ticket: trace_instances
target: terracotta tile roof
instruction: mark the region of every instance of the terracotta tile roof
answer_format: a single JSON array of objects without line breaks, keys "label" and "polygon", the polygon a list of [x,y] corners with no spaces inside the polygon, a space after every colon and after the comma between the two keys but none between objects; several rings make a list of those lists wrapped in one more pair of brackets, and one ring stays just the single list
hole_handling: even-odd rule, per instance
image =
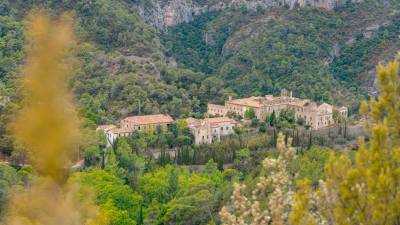
[{"label": "terracotta tile roof", "polygon": [[217,117],[213,118],[207,118],[204,120],[210,123],[235,123],[235,120],[232,119],[227,117]]},{"label": "terracotta tile roof", "polygon": [[116,126],[112,124],[108,125],[101,125],[97,127],[96,131],[101,131],[106,132],[112,129],[116,128]]},{"label": "terracotta tile roof", "polygon": [[115,134],[126,133],[132,133],[133,131],[132,129],[128,128],[115,128],[110,130],[108,130]]},{"label": "terracotta tile roof", "polygon": [[261,102],[261,98],[259,97],[249,97],[251,98],[236,99],[227,101],[227,103],[232,104],[246,106],[250,107],[254,107],[258,108],[263,106],[263,104]]},{"label": "terracotta tile roof", "polygon": [[318,108],[323,107],[323,106],[330,107],[331,109],[332,105],[325,103],[323,103],[319,105],[318,104]]},{"label": "terracotta tile roof", "polygon": [[311,102],[309,101],[311,100],[305,99],[307,100],[303,100],[297,99],[297,100],[290,102],[289,105],[297,106],[302,107],[303,107]]},{"label": "terracotta tile roof", "polygon": [[194,127],[209,124],[213,127],[219,126],[222,124],[231,123],[236,124],[236,121],[230,118],[226,117],[216,117],[214,118],[198,119],[192,118],[188,118],[187,120],[189,128],[190,127]]},{"label": "terracotta tile roof", "polygon": [[188,126],[192,126],[200,124],[200,120],[198,119],[196,119],[191,117],[187,119],[186,120],[188,124]]},{"label": "terracotta tile roof", "polygon": [[212,106],[210,107],[221,108],[225,108],[225,106],[224,105],[214,104],[208,103],[208,107]]},{"label": "terracotta tile roof", "polygon": [[278,96],[279,97],[267,97],[262,100],[264,100],[263,103],[265,106],[284,104],[289,104],[297,102],[301,101],[300,100],[296,98],[294,98]]},{"label": "terracotta tile roof", "polygon": [[167,123],[173,123],[174,121],[172,117],[168,115],[159,114],[157,115],[153,115],[135,116],[131,116],[124,119],[125,120],[131,123],[138,125],[154,124]]},{"label": "terracotta tile roof", "polygon": [[218,127],[229,124],[233,124],[235,125],[236,123],[237,122],[231,119],[228,120],[221,121],[211,122],[210,123],[211,127]]}]

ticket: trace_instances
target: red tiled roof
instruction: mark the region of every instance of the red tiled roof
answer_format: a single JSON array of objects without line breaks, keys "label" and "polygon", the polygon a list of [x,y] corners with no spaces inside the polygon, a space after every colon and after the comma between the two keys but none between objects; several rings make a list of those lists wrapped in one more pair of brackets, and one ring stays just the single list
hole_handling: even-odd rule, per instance
[{"label": "red tiled roof", "polygon": [[173,123],[174,121],[172,117],[168,115],[159,114],[157,115],[153,115],[135,116],[131,116],[124,119],[131,123],[138,124],[136,125],[154,124],[158,124]]},{"label": "red tiled roof", "polygon": [[227,117],[216,117],[214,118],[208,118],[204,119],[208,122],[213,123],[224,123],[226,122],[235,123],[235,120],[232,119]]},{"label": "red tiled roof", "polygon": [[209,106],[216,108],[225,108],[225,106],[223,105],[216,104],[208,103],[208,107],[211,107]]},{"label": "red tiled roof", "polygon": [[116,128],[116,126],[112,124],[108,125],[101,125],[97,127],[96,131],[100,131],[100,130],[104,132],[106,132],[112,129]]},{"label": "red tiled roof", "polygon": [[188,118],[187,120],[189,128],[190,127],[201,126],[199,125],[205,124],[209,124],[213,127],[218,126],[223,123],[236,123],[235,120],[232,119],[227,117],[217,117],[213,118],[199,119],[192,118]]},{"label": "red tiled roof", "polygon": [[251,107],[255,107],[257,108],[262,107],[262,104],[259,98],[255,97],[249,97],[251,98],[236,99],[227,101],[227,103],[232,104],[246,106]]},{"label": "red tiled roof", "polygon": [[111,129],[110,131],[115,134],[126,133],[132,133],[133,131],[133,129],[127,128],[113,128],[115,129]]}]

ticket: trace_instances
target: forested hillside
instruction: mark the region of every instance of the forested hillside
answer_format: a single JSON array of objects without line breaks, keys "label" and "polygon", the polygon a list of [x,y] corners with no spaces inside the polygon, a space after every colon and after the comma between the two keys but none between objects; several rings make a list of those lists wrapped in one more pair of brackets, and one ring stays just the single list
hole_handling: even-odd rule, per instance
[{"label": "forested hillside", "polygon": [[[15,85],[13,81],[16,75],[15,71],[24,56],[22,45],[25,41],[22,27],[24,18],[29,10],[41,7],[49,8],[54,15],[65,10],[76,15],[76,30],[79,41],[76,46],[76,53],[79,62],[74,65],[76,69],[76,75],[71,84],[82,108],[81,111],[92,123],[97,124],[114,121],[129,114],[146,113],[170,113],[175,117],[192,112],[198,113],[204,111],[206,102],[211,98],[216,99],[221,98],[221,101],[229,95],[234,95],[231,91],[224,89],[223,81],[218,78],[208,78],[204,73],[198,73],[168,65],[169,59],[165,57],[163,48],[160,43],[160,32],[154,28],[144,23],[136,13],[130,10],[130,3],[123,1],[100,0],[96,1],[14,1],[2,0],[0,10],[2,31],[1,38],[2,55],[0,59],[1,65],[1,80],[3,84],[2,91],[11,97],[15,96]],[[210,92],[210,88],[216,91]]]},{"label": "forested hillside", "polygon": [[[388,60],[393,57],[399,48],[400,21],[399,12],[399,1],[389,1],[384,4],[380,1],[369,0],[361,3],[347,5],[330,12],[311,9],[296,10],[276,9],[265,11],[236,10],[208,13],[198,17],[192,22],[173,27],[164,38],[168,53],[174,56],[179,64],[192,69],[223,78],[230,87],[241,96],[258,95],[278,92],[280,88],[286,88],[294,90],[295,95],[320,101],[335,102],[352,106],[356,106],[358,101],[369,94],[376,94],[373,81],[374,65],[381,61]],[[379,54],[386,52],[385,56]]]}]

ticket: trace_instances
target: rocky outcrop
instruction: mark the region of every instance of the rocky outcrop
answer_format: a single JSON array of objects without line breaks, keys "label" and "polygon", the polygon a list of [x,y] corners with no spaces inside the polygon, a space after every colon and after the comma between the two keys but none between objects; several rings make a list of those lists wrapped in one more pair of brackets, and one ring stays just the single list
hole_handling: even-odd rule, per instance
[{"label": "rocky outcrop", "polygon": [[256,10],[282,6],[291,9],[299,8],[308,6],[318,8],[325,10],[331,10],[350,1],[353,2],[363,1],[361,0],[215,0],[201,1],[202,3],[198,3],[198,0],[140,0],[138,4],[136,4],[136,9],[146,22],[162,30],[166,30],[171,26],[181,23],[191,21],[194,16],[207,12],[222,10],[228,8],[239,8],[244,7],[250,10]]}]

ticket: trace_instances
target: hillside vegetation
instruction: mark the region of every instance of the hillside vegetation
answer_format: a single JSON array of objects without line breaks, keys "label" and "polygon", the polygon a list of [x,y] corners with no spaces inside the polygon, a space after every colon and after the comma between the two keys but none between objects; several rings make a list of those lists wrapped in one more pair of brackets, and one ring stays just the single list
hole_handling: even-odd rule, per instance
[{"label": "hillside vegetation", "polygon": [[159,38],[160,32],[143,22],[138,14],[129,10],[132,2],[119,0],[115,1],[108,0],[78,1],[16,1],[0,0],[0,18],[1,22],[0,43],[1,52],[0,59],[0,78],[2,90],[5,94],[17,100],[15,79],[18,73],[14,73],[24,58],[22,46],[24,42],[23,26],[23,19],[31,9],[42,7],[49,9],[55,14],[62,11],[68,11],[76,15],[76,30],[79,41],[75,47],[75,51],[79,62],[73,64],[76,69],[76,77],[70,82],[81,107],[81,113],[93,124],[98,124],[115,121],[124,116],[141,113],[147,114],[154,113],[169,113],[176,117],[193,112],[199,113],[204,111],[206,103],[210,98],[222,100],[233,93],[224,89],[222,80],[218,78],[209,78],[204,74],[167,65],[167,61]]},{"label": "hillside vegetation", "polygon": [[[81,113],[93,124],[112,122],[126,115],[142,113],[169,113],[176,117],[193,113],[198,114],[205,111],[207,102],[211,101],[220,103],[229,96],[241,96],[275,94],[282,88],[293,89],[295,96],[357,107],[357,102],[369,93],[376,93],[373,84],[374,65],[380,61],[391,59],[398,48],[399,23],[398,11],[400,7],[398,1],[387,1],[369,0],[359,4],[350,4],[331,12],[308,9],[296,10],[278,9],[250,11],[243,9],[204,13],[192,22],[171,27],[169,33],[164,33],[144,23],[138,14],[133,11],[136,2],[119,0],[65,1],[48,0],[18,1],[0,0],[1,34],[0,76],[2,94],[15,97],[17,69],[25,55],[22,46],[24,42],[23,19],[29,10],[40,7],[48,8],[55,14],[62,11],[70,11],[76,15],[76,29],[79,41],[75,47],[79,62],[75,64],[76,75],[71,84],[81,107]],[[178,66],[173,65],[176,59]]]},{"label": "hillside vegetation", "polygon": [[[164,39],[168,53],[174,56],[180,65],[209,74],[223,78],[228,86],[241,96],[260,95],[278,92],[280,88],[287,88],[293,90],[295,95],[316,100],[349,105],[355,107],[358,101],[366,96],[373,85],[373,78],[368,74],[380,60],[387,60],[394,56],[399,47],[398,43],[400,34],[399,3],[395,1],[388,2],[384,4],[380,1],[368,0],[358,4],[349,4],[330,12],[321,11],[313,9],[294,10],[278,9],[254,12],[245,10],[231,11],[204,14],[192,22],[173,27]],[[380,52],[387,52],[390,56],[376,56]]]}]

